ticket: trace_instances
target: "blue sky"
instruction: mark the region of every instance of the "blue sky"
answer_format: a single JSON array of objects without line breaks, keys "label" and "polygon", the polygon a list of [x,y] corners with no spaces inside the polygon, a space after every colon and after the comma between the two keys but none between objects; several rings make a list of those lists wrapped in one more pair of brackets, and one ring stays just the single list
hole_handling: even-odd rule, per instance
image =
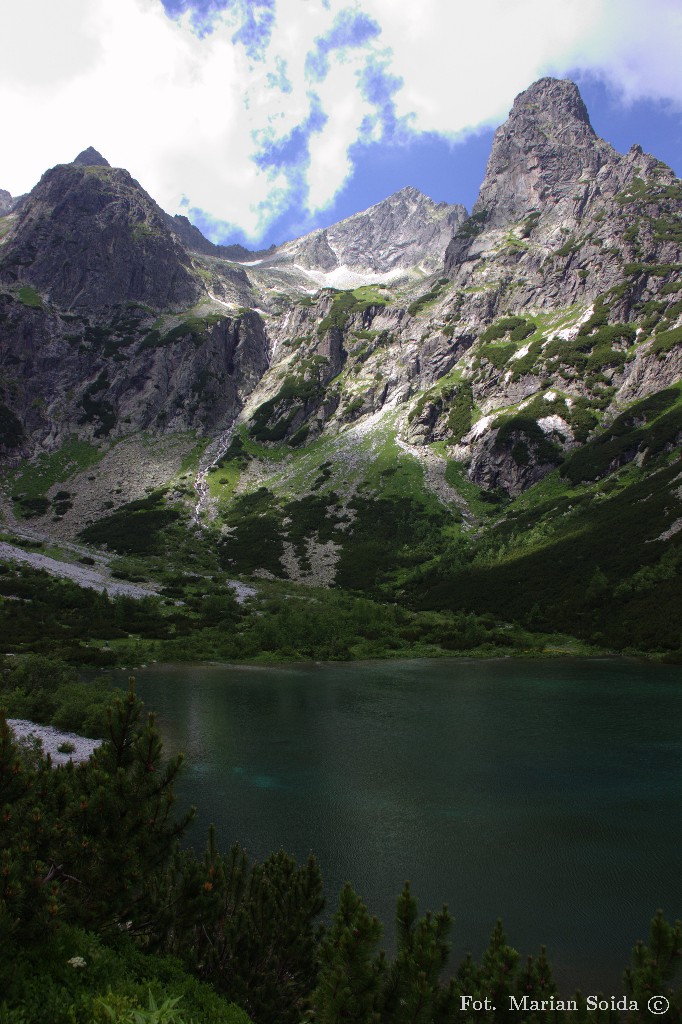
[{"label": "blue sky", "polygon": [[580,87],[596,131],[623,152],[635,141],[682,173],[682,4],[675,0],[562,0],[420,0],[419,5],[396,4],[395,0],[59,0],[23,0],[22,6],[5,4],[0,12],[3,61],[0,65],[0,96],[5,138],[15,140],[0,156],[0,186],[15,195],[30,189],[45,169],[94,144],[114,165],[126,167],[168,212],[186,212],[214,241],[239,241],[254,247],[284,240],[347,216],[411,183],[438,201],[474,203],[496,126],[504,119],[517,93],[545,74],[574,78]]}]

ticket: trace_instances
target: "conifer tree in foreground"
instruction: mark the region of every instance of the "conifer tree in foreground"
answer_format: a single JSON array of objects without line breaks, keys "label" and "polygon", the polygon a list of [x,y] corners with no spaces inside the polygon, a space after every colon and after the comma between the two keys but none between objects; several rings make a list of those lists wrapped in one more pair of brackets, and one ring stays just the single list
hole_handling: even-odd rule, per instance
[{"label": "conifer tree in foreground", "polygon": [[212,825],[203,861],[198,860],[192,851],[177,851],[172,866],[160,884],[161,909],[158,918],[158,948],[177,955],[194,971],[247,1010],[257,1024],[273,1021],[277,1024],[299,1024],[308,996],[316,984],[318,931],[315,924],[324,904],[321,873],[313,856],[301,867],[283,851],[270,855],[263,863],[252,863],[238,843],[225,856],[219,852]]},{"label": "conifer tree in foreground", "polygon": [[63,920],[102,932],[122,925],[136,934],[151,929],[149,887],[155,873],[169,861],[178,836],[183,832],[193,812],[175,819],[173,787],[183,758],[164,762],[161,741],[152,715],[142,722],[143,709],[131,683],[126,699],[116,701],[109,714],[109,740],[84,764],[53,767],[50,760],[20,749],[14,741],[5,719],[0,717],[0,804],[3,808],[3,828],[0,834],[0,854],[5,883],[0,894],[0,934],[26,939]]},{"label": "conifer tree in foreground", "polygon": [[348,882],[340,894],[339,905],[330,928],[321,943],[319,953],[320,971],[318,985],[312,997],[312,1009],[309,1019],[317,1024],[337,1024],[340,1020],[352,1024],[373,1024],[380,1021],[378,1009],[386,967],[385,958],[376,951],[382,934],[382,926],[376,917],[370,917],[364,904]]}]

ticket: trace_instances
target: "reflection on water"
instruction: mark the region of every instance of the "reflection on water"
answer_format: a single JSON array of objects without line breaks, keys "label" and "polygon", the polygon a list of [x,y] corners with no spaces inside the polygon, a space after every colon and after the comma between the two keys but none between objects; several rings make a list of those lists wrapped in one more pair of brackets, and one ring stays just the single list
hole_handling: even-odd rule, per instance
[{"label": "reflection on water", "polygon": [[212,820],[225,848],[238,839],[257,858],[283,846],[302,860],[312,849],[320,861],[331,905],[348,878],[386,925],[390,945],[395,899],[407,877],[424,910],[448,903],[454,918],[454,952],[481,951],[498,916],[502,916],[510,941],[524,952],[534,952],[545,942],[563,984],[607,988],[617,983],[635,940],[646,935],[651,914],[661,905],[669,917],[682,916],[679,833],[682,786],[682,673],[677,669],[620,661],[485,662],[456,660],[269,668],[159,665],[138,673],[138,690],[149,707],[156,709],[167,749],[188,755],[178,797],[200,809],[191,839],[200,847]]}]

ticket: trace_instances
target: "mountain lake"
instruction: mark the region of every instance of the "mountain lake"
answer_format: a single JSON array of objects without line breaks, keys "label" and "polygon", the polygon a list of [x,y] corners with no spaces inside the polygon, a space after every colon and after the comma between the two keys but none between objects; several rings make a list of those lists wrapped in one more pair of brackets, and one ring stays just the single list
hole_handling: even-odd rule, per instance
[{"label": "mountain lake", "polygon": [[650,919],[660,906],[669,920],[682,916],[682,669],[629,660],[473,660],[447,659],[278,666],[156,665],[136,671],[138,692],[157,717],[168,754],[183,751],[187,759],[177,790],[180,809],[194,803],[199,811],[188,837],[200,853],[211,821],[225,850],[238,840],[256,859],[282,847],[302,861],[313,850],[322,869],[330,917],[343,883],[348,879],[385,925],[384,945],[392,950],[395,900],[408,877],[422,912],[447,903],[454,918],[452,965],[468,950],[479,957],[499,916],[510,943],[525,956],[545,944],[562,994],[583,991],[621,992],[621,975],[636,939],[647,938]]}]

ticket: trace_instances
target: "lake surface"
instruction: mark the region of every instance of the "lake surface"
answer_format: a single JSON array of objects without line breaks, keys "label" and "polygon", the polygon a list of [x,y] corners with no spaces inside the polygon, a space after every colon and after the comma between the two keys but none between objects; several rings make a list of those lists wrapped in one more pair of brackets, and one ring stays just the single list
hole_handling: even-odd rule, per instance
[{"label": "lake surface", "polygon": [[193,802],[200,812],[190,838],[201,850],[211,821],[224,848],[238,840],[257,859],[282,846],[301,860],[312,850],[321,864],[331,911],[344,881],[348,879],[386,926],[386,946],[392,946],[395,899],[407,877],[423,911],[448,903],[453,919],[453,962],[467,950],[480,954],[498,917],[502,917],[510,943],[526,955],[545,943],[562,990],[620,992],[620,978],[635,939],[647,937],[650,917],[661,906],[669,918],[682,917],[682,670],[621,660],[509,661],[412,661],[281,667],[155,666],[137,672],[139,694],[158,715],[168,752],[185,751],[188,763],[178,790],[181,807]]}]

